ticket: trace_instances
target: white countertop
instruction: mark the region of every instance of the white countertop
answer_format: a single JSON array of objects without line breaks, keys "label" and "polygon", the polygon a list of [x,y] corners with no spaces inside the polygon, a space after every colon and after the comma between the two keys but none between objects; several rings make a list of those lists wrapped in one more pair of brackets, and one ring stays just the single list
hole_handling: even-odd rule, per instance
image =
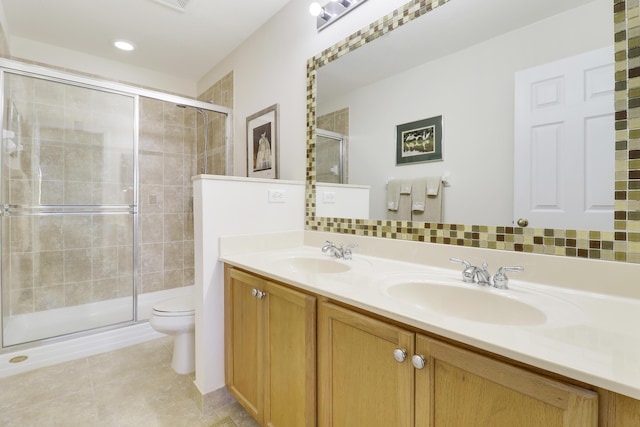
[{"label": "white countertop", "polygon": [[226,263],[383,316],[405,324],[571,378],[640,400],[640,300],[632,297],[609,295],[555,286],[536,284],[518,280],[515,274],[510,276],[509,290],[481,289],[480,292],[509,292],[508,296],[525,301],[533,294],[532,302],[545,307],[539,307],[547,316],[547,322],[531,325],[508,325],[475,321],[428,309],[390,297],[384,288],[395,277],[442,277],[449,281],[459,279],[459,286],[479,286],[462,282],[461,270],[454,265],[448,269],[354,253],[353,261],[335,261],[350,265],[350,271],[331,274],[311,274],[278,264],[279,260],[298,257],[329,257],[321,252],[318,246],[299,246],[270,250],[221,252],[220,260]]}]

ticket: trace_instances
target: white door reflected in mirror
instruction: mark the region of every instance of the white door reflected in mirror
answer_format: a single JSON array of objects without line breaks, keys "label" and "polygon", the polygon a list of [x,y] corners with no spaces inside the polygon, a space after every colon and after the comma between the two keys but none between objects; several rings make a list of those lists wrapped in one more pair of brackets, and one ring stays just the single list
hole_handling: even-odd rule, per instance
[{"label": "white door reflected in mirror", "polygon": [[604,48],[517,72],[515,78],[514,202],[514,218],[527,218],[529,225],[535,228],[545,228],[613,230],[614,218],[614,149],[615,144],[614,95],[614,54],[612,48]]}]

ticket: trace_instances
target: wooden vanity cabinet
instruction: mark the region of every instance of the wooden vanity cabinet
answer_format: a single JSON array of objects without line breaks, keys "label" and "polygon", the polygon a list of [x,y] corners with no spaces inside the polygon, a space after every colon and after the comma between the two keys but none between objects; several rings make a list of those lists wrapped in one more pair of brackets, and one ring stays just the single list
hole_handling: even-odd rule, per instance
[{"label": "wooden vanity cabinet", "polygon": [[316,413],[316,334],[316,302],[314,297],[225,265],[225,375],[228,390],[261,425],[272,427],[315,427]]},{"label": "wooden vanity cabinet", "polygon": [[[458,347],[407,330],[331,303],[320,303],[318,323],[318,370],[319,388],[318,423],[321,427],[360,426],[473,427],[482,426],[501,427],[552,426],[575,427],[598,426],[598,401],[596,393],[539,375]],[[424,365],[422,369],[414,368],[411,358],[421,354]]]},{"label": "wooden vanity cabinet", "polygon": [[[414,425],[413,389],[414,381],[413,368],[408,360],[413,351],[414,341],[414,334],[396,326],[369,317],[330,303],[324,302],[319,305],[318,322],[318,378],[319,384],[318,425],[335,427],[378,426],[410,427]],[[396,349],[405,351],[406,363],[399,363],[393,358]]]},{"label": "wooden vanity cabinet", "polygon": [[598,396],[595,392],[548,378],[491,358],[424,336],[416,334],[416,354],[424,356],[425,368],[415,370],[416,426],[452,427],[475,426],[510,427],[514,426],[575,427],[598,426]]}]

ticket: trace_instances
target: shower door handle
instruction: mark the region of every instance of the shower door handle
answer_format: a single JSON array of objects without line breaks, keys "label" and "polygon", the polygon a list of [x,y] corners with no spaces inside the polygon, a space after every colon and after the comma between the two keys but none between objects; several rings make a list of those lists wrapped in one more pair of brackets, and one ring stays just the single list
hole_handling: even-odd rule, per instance
[{"label": "shower door handle", "polygon": [[13,216],[37,216],[60,215],[92,215],[115,214],[133,214],[137,213],[137,205],[29,205],[1,204],[0,216],[6,217]]}]

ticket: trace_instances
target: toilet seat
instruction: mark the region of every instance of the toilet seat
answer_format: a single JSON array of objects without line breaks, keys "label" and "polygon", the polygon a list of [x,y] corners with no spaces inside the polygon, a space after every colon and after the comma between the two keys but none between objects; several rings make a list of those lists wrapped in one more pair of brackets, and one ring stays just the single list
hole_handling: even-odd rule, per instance
[{"label": "toilet seat", "polygon": [[170,317],[191,316],[195,314],[195,309],[192,297],[178,297],[165,300],[158,303],[153,306],[153,315],[164,317]]}]

